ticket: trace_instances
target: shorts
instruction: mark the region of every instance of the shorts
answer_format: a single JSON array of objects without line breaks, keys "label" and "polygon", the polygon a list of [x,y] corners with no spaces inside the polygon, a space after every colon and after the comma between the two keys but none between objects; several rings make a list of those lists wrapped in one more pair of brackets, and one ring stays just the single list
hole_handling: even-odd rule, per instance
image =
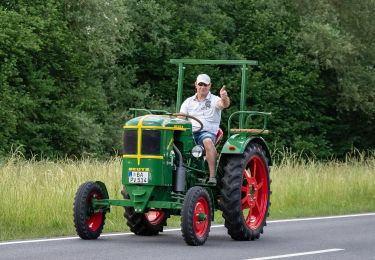
[{"label": "shorts", "polygon": [[206,131],[201,131],[199,132],[193,133],[193,134],[196,144],[198,144],[202,146],[204,146],[203,144],[203,140],[207,138],[210,138],[212,141],[214,145],[216,140],[216,135],[210,132]]}]

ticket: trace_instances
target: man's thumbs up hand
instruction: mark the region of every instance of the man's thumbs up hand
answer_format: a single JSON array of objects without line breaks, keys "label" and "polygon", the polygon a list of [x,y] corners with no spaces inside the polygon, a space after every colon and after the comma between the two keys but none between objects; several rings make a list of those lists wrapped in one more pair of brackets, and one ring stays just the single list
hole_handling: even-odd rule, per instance
[{"label": "man's thumbs up hand", "polygon": [[220,90],[220,96],[221,98],[226,97],[228,96],[227,92],[225,88],[226,88],[224,84]]}]

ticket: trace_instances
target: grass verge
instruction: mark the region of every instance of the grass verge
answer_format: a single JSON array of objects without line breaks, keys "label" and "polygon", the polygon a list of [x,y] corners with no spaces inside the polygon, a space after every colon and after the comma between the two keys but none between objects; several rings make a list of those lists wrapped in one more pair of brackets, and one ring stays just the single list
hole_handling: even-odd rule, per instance
[{"label": "grass verge", "polygon": [[[111,198],[121,198],[121,160],[115,159],[104,162],[92,160],[85,160],[75,161],[65,160],[58,162],[26,160],[14,155],[0,166],[0,194],[1,198],[0,225],[0,240],[24,239],[29,238],[71,235],[75,235],[72,213],[73,198],[79,185],[87,180],[101,180],[106,184]],[[324,163],[313,161],[303,162],[292,157],[285,159],[278,165],[273,166],[271,172],[272,183],[271,188],[273,192],[271,198],[270,219],[333,215],[367,212],[375,212],[375,156],[366,159],[362,157],[355,159],[349,158],[344,162],[335,161]],[[123,216],[123,207],[112,207],[111,211],[107,216],[104,232],[128,231]],[[179,217],[172,217],[168,222],[169,227],[179,226]],[[215,215],[215,223],[224,223],[219,210]]]}]

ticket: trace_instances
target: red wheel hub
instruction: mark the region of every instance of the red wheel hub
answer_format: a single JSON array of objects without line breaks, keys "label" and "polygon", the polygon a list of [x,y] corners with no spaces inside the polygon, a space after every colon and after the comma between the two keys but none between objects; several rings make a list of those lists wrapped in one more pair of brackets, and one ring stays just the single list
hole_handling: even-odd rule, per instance
[{"label": "red wheel hub", "polygon": [[[86,220],[87,225],[90,230],[95,232],[97,230],[101,227],[103,220],[103,213],[101,212],[95,212],[88,216],[87,222]],[[88,204],[91,208],[93,198],[100,199],[101,199],[101,195],[95,192],[92,192],[88,197]]]},{"label": "red wheel hub", "polygon": [[207,201],[204,197],[200,197],[197,202],[195,206],[194,213],[194,229],[197,236],[201,238],[204,237],[205,234],[207,230],[208,226],[209,218],[208,220],[209,214],[209,205]]},{"label": "red wheel hub", "polygon": [[153,225],[157,225],[161,223],[163,221],[165,214],[163,211],[150,211],[146,213],[145,214],[145,215],[148,221]]},{"label": "red wheel hub", "polygon": [[267,207],[269,192],[267,172],[263,161],[260,156],[254,155],[249,161],[243,172],[243,181],[241,189],[241,202],[243,214],[247,225],[250,229],[257,229],[261,224],[265,216]]}]

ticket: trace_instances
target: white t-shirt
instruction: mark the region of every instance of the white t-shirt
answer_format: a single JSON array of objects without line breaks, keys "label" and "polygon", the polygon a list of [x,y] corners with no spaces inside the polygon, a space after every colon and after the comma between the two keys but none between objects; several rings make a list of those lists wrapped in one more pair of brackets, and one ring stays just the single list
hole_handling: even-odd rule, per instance
[{"label": "white t-shirt", "polygon": [[[209,92],[205,100],[199,102],[195,95],[186,99],[181,106],[180,112],[186,114],[191,115],[199,119],[203,124],[203,129],[200,131],[207,131],[212,133],[216,135],[219,129],[220,122],[221,118],[221,110],[217,104],[221,97],[214,95]],[[194,120],[191,120],[194,127],[199,127],[199,123]]]}]

